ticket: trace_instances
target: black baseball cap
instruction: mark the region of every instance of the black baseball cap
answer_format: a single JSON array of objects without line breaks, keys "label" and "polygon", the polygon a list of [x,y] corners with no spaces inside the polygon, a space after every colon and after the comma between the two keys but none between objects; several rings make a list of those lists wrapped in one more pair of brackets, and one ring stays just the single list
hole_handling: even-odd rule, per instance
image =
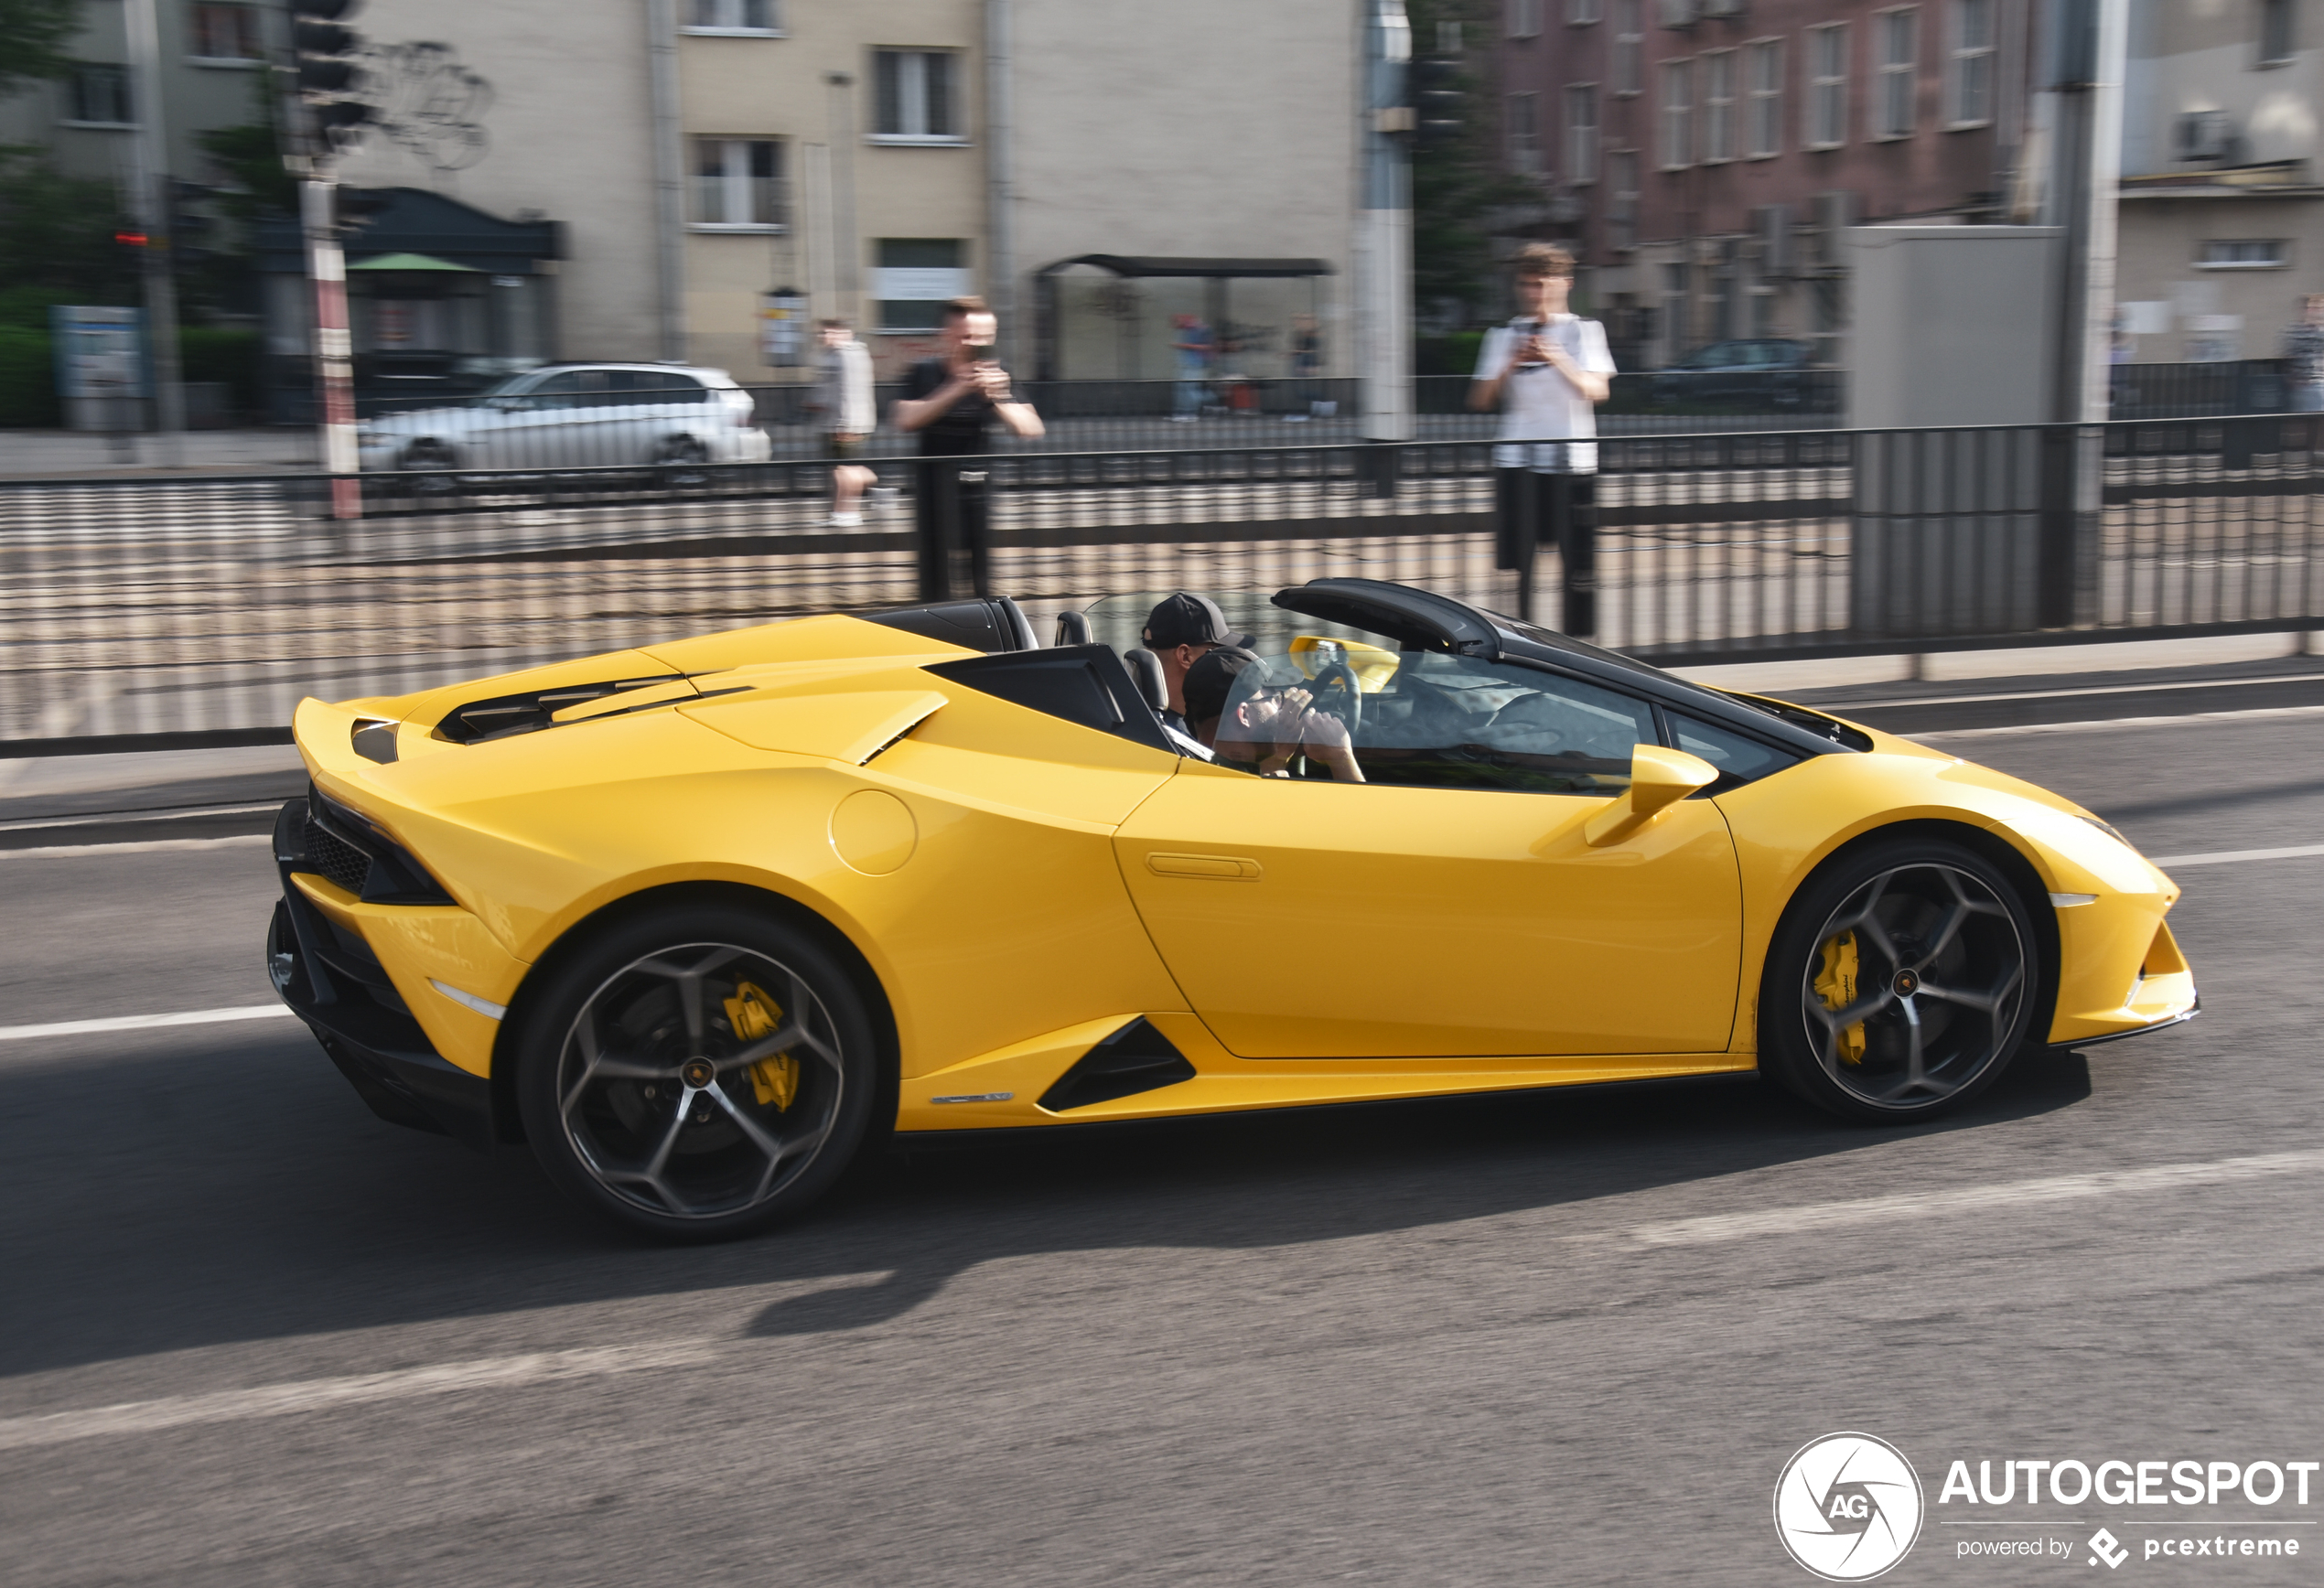
[{"label": "black baseball cap", "polygon": [[1183,686],[1187,720],[1193,724],[1221,715],[1235,680],[1243,670],[1260,660],[1253,652],[1236,644],[1213,648],[1196,660],[1189,670]]},{"label": "black baseball cap", "polygon": [[1239,637],[1232,630],[1216,603],[1206,596],[1180,591],[1172,593],[1151,610],[1144,630],[1143,642],[1147,649],[1168,649],[1183,644],[1228,645],[1238,643]]}]

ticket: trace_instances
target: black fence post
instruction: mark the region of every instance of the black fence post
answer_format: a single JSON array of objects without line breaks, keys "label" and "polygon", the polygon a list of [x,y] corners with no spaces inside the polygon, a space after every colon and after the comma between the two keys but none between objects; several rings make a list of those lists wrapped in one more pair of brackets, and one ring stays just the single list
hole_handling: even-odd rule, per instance
[{"label": "black fence post", "polygon": [[941,602],[952,598],[953,553],[960,541],[961,497],[960,464],[953,458],[921,459],[916,466],[915,501],[920,564],[920,597],[924,602]]},{"label": "black fence post", "polygon": [[1533,577],[1538,548],[1540,477],[1530,469],[1496,468],[1496,567],[1516,573],[1516,616],[1525,621],[1533,621]]},{"label": "black fence post", "polygon": [[2081,534],[2084,499],[2099,489],[2098,472],[2103,456],[2103,432],[2089,433],[2100,440],[2097,448],[2090,445],[2081,426],[2052,424],[2041,428],[2039,451],[2037,584],[2035,622],[2039,628],[2062,628],[2073,626],[2076,602],[2076,549]]},{"label": "black fence post", "polygon": [[1561,629],[1579,638],[1595,635],[1597,590],[1595,569],[1597,519],[1594,476],[1562,473],[1550,477],[1552,527],[1561,557],[1562,583]]},{"label": "black fence post", "polygon": [[1366,488],[1364,494],[1383,499],[1393,499],[1396,494],[1400,476],[1403,446],[1401,443],[1374,441],[1363,444],[1359,449],[1358,469]]}]

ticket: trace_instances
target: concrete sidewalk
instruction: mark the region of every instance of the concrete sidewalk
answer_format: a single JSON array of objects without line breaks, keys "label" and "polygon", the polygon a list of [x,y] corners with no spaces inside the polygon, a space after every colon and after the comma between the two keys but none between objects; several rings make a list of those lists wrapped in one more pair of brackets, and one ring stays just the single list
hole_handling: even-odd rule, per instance
[{"label": "concrete sidewalk", "polygon": [[0,478],[77,478],[212,473],[267,474],[313,468],[317,461],[317,433],[312,426],[187,432],[172,435],[134,433],[102,434],[49,430],[0,430]]},{"label": "concrete sidewalk", "polygon": [[[2180,716],[2226,710],[2324,710],[2324,657],[2307,653],[2304,636],[2277,635],[1780,662],[1673,671],[1712,686],[1776,695],[1900,733],[1960,731],[2011,724]],[[273,806],[304,789],[307,774],[291,746],[0,758],[0,848],[267,830]]]}]

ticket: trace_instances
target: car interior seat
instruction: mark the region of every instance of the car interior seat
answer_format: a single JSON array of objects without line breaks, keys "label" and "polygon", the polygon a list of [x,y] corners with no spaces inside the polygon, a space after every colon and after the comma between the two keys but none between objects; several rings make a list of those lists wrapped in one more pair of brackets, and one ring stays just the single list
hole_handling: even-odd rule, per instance
[{"label": "car interior seat", "polygon": [[1168,709],[1168,692],[1159,658],[1152,651],[1141,647],[1134,647],[1124,657],[1140,694],[1156,713],[1161,714]]}]

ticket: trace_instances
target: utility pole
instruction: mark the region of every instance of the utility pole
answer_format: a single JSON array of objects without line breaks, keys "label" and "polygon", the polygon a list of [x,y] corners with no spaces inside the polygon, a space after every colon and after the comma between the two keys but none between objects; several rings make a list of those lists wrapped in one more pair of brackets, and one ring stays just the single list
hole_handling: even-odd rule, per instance
[{"label": "utility pole", "polygon": [[139,254],[150,362],[155,389],[152,428],[166,437],[160,460],[166,467],[180,464],[178,437],[186,428],[171,231],[172,203],[156,0],[127,0],[124,16],[132,68],[137,131],[134,141],[134,208],[145,240]]},{"label": "utility pole", "polygon": [[2052,359],[2050,428],[2043,432],[2037,579],[2037,621],[2045,628],[2071,627],[2086,607],[2084,589],[2103,520],[2103,424],[2110,416],[2124,78],[2126,73],[2128,0],[2045,0],[2040,57],[2050,166],[2040,220],[2065,231]]},{"label": "utility pole", "polygon": [[310,280],[314,290],[314,335],[323,471],[330,480],[331,517],[343,520],[360,517],[361,510],[344,256],[339,240],[335,162],[339,138],[355,136],[371,112],[360,101],[338,97],[355,84],[361,38],[339,21],[359,8],[361,0],[292,0],[296,93],[291,112],[302,162],[301,216]]},{"label": "utility pole", "polygon": [[[1355,342],[1362,384],[1364,435],[1373,442],[1406,442],[1414,435],[1411,315],[1412,198],[1408,141],[1416,123],[1407,87],[1412,39],[1403,0],[1361,0],[1365,9],[1361,139],[1362,187],[1355,250],[1357,273]],[[1393,464],[1389,472],[1374,472],[1374,484],[1384,495],[1393,490]]]},{"label": "utility pole", "polygon": [[655,196],[659,358],[669,362],[683,362],[687,355],[683,290],[684,205],[683,137],[675,38],[677,24],[673,0],[647,0],[649,80]]}]

